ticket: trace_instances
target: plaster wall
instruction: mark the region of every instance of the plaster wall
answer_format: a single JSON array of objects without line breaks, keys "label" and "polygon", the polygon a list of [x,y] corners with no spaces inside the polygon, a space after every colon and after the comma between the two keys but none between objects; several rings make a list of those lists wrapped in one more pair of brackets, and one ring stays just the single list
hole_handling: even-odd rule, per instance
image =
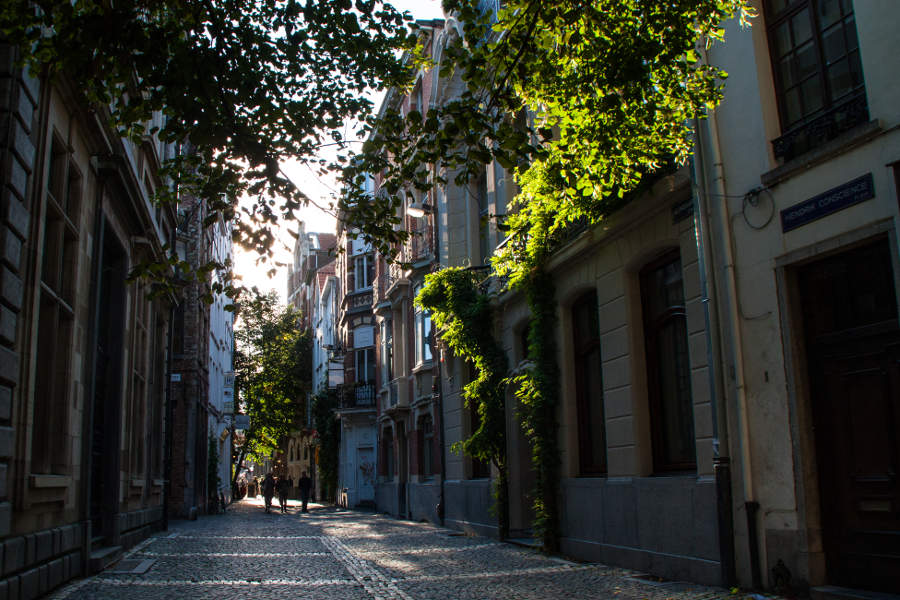
[{"label": "plaster wall", "polygon": [[[726,30],[726,44],[713,47],[709,60],[729,72],[723,104],[715,112],[716,123],[704,123],[700,139],[705,151],[706,180],[715,195],[709,198],[717,276],[724,278],[728,268],[721,260],[725,244],[734,249],[735,295],[730,309],[725,301],[721,310],[738,312],[747,410],[747,436],[740,435],[735,409],[731,409],[732,454],[737,457],[743,443],[751,460],[735,465],[735,520],[739,576],[744,583],[750,580],[748,540],[744,500],[758,501],[762,583],[770,584],[771,568],[781,558],[798,582],[815,585],[827,581],[822,550],[810,423],[803,421],[805,368],[797,358],[802,337],[788,293],[791,266],[896,228],[898,207],[892,163],[900,159],[900,82],[896,78],[896,36],[900,17],[892,1],[853,2],[870,121],[868,132],[845,134],[788,163],[782,164],[773,155],[771,141],[781,135],[764,19],[761,14],[749,31],[730,23]],[[781,222],[781,211],[870,173],[874,183],[874,197],[785,232]],[[744,200],[749,191],[764,188],[751,204]],[[729,407],[736,406],[735,388],[729,387]],[[710,154],[719,143],[721,159]],[[716,170],[714,162],[722,162],[722,171]]]}]

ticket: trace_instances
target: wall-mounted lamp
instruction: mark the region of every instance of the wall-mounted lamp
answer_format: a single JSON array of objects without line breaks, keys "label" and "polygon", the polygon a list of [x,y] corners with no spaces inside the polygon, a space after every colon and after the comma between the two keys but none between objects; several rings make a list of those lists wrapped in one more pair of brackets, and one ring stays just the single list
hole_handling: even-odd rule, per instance
[{"label": "wall-mounted lamp", "polygon": [[430,205],[424,202],[420,202],[414,199],[407,207],[407,214],[414,218],[421,218],[425,216],[425,214],[430,213],[431,209]]}]

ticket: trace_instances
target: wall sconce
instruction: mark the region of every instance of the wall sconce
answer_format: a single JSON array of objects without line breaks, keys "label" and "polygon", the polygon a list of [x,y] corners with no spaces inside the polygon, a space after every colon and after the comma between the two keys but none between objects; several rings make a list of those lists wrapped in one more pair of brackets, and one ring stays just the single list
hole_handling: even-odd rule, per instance
[{"label": "wall sconce", "polygon": [[420,202],[414,199],[407,207],[407,214],[414,218],[421,218],[432,211],[429,204],[425,202]]}]

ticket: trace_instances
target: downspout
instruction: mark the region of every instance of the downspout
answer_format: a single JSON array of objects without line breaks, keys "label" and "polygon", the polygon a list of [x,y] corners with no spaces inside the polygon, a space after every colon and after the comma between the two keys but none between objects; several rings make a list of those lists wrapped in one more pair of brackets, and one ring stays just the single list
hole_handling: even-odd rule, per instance
[{"label": "downspout", "polygon": [[[441,462],[440,473],[441,479],[439,503],[437,509],[437,515],[441,525],[445,526],[445,493],[446,471],[445,422],[443,407],[443,386],[442,371],[443,349],[433,353],[436,359],[436,385],[432,387],[433,401],[436,400],[440,419],[440,450]],[[432,215],[432,253],[435,269],[440,270],[440,254],[439,203],[435,197]],[[432,344],[436,346],[436,336],[433,330],[435,325],[432,325]]]},{"label": "downspout", "polygon": [[[710,157],[712,168],[712,194],[721,200],[721,210],[717,211],[718,220],[716,224],[721,236],[722,273],[724,280],[730,331],[727,332],[733,363],[732,367],[737,405],[738,441],[740,454],[744,501],[748,531],[748,547],[753,587],[758,590],[761,586],[760,561],[757,528],[757,515],[759,503],[755,500],[749,426],[746,384],[745,380],[741,317],[738,302],[731,225],[727,209],[727,191],[723,166],[716,111],[710,111],[708,115],[710,140]],[[708,64],[708,54],[704,49],[704,60]]]},{"label": "downspout", "polygon": [[727,422],[727,407],[720,387],[721,374],[717,368],[716,356],[721,356],[720,331],[717,312],[710,308],[711,299],[710,285],[715,298],[715,276],[709,273],[708,253],[711,246],[708,221],[709,217],[707,202],[706,177],[699,119],[694,119],[695,148],[697,160],[692,157],[690,174],[692,180],[695,229],[706,337],[706,353],[711,412],[713,444],[713,465],[716,488],[716,505],[720,562],[722,585],[731,588],[736,581],[734,542],[733,504]]},{"label": "downspout", "polygon": [[165,434],[164,441],[164,467],[163,480],[164,484],[163,495],[163,507],[162,530],[168,531],[169,507],[169,500],[171,484],[172,458],[172,450],[173,438],[172,434],[173,418],[172,369],[175,313],[178,304],[177,299],[170,308],[169,321],[167,331],[167,352],[165,390],[165,403],[166,409],[164,427]]}]

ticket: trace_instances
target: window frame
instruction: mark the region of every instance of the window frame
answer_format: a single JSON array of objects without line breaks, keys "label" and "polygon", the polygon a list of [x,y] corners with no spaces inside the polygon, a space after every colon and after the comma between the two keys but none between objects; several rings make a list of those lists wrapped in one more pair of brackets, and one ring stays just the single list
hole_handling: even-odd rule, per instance
[{"label": "window frame", "polygon": [[[358,385],[370,384],[374,386],[377,366],[375,359],[375,354],[374,347],[368,347],[354,349],[354,373],[355,383]],[[372,378],[368,377],[370,369],[372,372]],[[360,377],[361,373],[365,378]],[[361,356],[364,360],[359,360]]]},{"label": "window frame", "polygon": [[[415,360],[416,366],[424,365],[433,361],[434,353],[431,340],[433,327],[430,312],[415,305],[414,321],[415,349]],[[414,287],[413,298],[417,297],[424,284],[419,283]]]},{"label": "window frame", "polygon": [[81,217],[85,180],[75,161],[74,152],[57,132],[52,131],[47,152],[48,169],[42,192],[41,217],[37,222],[40,253],[37,257],[37,336],[34,347],[36,371],[33,410],[34,422],[43,421],[41,426],[33,428],[29,447],[30,473],[70,475],[70,401],[73,380],[72,349],[75,340],[77,300],[80,259]]},{"label": "window frame", "polygon": [[[866,106],[864,117],[868,118],[865,78],[861,62],[859,40],[852,0],[837,0],[842,14],[825,29],[841,26],[844,37],[844,52],[839,59],[831,64],[837,64],[842,60],[848,60],[848,73],[852,73],[850,61],[854,52],[859,66],[859,83],[839,98],[832,99],[831,94],[832,81],[828,73],[829,64],[825,58],[823,35],[818,12],[820,0],[784,0],[785,6],[777,10],[772,8],[773,0],[764,0],[763,6],[766,22],[766,34],[781,136],[786,136],[802,130],[817,120],[859,100]],[[791,89],[800,88],[805,81],[818,80],[822,103],[820,107],[812,111],[801,110],[801,115],[794,121],[788,124],[787,95],[789,90],[785,90],[780,62],[783,57],[794,53],[807,42],[795,46],[793,38],[793,20],[806,10],[815,61],[815,74],[798,83]],[[788,25],[791,38],[789,51],[782,56],[778,53],[777,32],[783,25]],[[854,49],[848,51],[846,33],[848,19],[852,22],[857,43]],[[812,148],[804,148],[799,151],[793,151],[785,158],[792,158]],[[829,140],[850,127],[838,128]],[[801,88],[799,101],[805,105],[805,97]],[[841,4],[846,3],[850,11],[844,14]]]},{"label": "window frame", "polygon": [[[360,291],[369,289],[373,286],[374,264],[373,258],[369,253],[364,253],[353,257],[354,281],[354,287],[353,291]],[[365,282],[363,285],[360,284],[361,280]],[[362,273],[363,277],[359,277]]]},{"label": "window frame", "polygon": [[434,425],[432,416],[429,413],[419,418],[419,423],[420,469],[423,480],[431,480],[437,472],[434,466]]},{"label": "window frame", "polygon": [[[601,341],[599,329],[599,309],[597,291],[593,289],[582,294],[571,306],[573,365],[575,374],[576,408],[578,419],[578,444],[579,468],[581,476],[605,476],[608,472],[608,453],[605,412],[605,396],[603,389]],[[592,365],[599,370],[599,379],[600,395],[599,399],[589,397],[585,381],[586,373],[592,366],[587,363],[595,352],[598,365]],[[603,429],[600,433],[602,440],[602,455],[598,461],[592,454],[594,438],[597,433],[591,426],[591,413],[599,407]],[[593,311],[596,327],[596,332],[580,332],[577,313],[581,310]]]},{"label": "window frame", "polygon": [[[644,266],[640,272],[640,286],[647,382],[648,405],[650,418],[651,442],[654,472],[667,474],[674,473],[696,472],[697,467],[696,446],[696,430],[694,424],[693,394],[690,385],[690,356],[688,347],[685,357],[687,373],[678,374],[686,378],[687,383],[690,432],[690,446],[693,450],[693,461],[678,461],[664,455],[666,430],[662,421],[662,388],[660,364],[658,358],[659,335],[665,326],[674,320],[679,321],[683,327],[684,342],[686,347],[688,343],[687,326],[684,292],[684,275],[680,252],[676,247]],[[681,303],[668,305],[656,315],[651,315],[648,306],[650,296],[650,275],[675,262],[678,262],[678,271],[681,288]]]}]

